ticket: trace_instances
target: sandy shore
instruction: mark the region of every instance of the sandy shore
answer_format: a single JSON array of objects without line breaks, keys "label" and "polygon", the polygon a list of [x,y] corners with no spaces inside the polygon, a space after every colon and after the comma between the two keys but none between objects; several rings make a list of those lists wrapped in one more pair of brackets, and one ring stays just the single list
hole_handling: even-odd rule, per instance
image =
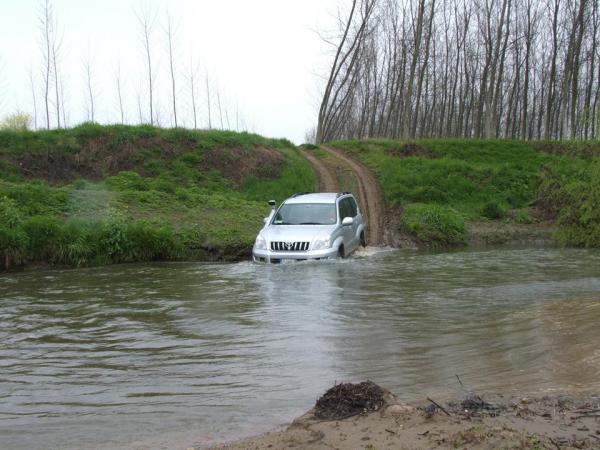
[{"label": "sandy shore", "polygon": [[437,406],[427,399],[419,404],[403,404],[394,396],[388,393],[383,406],[378,410],[341,420],[320,420],[316,418],[314,408],[295,420],[287,429],[212,448],[225,450],[250,449],[422,449],[440,448],[483,449],[600,449],[600,396],[588,396],[518,397],[508,398],[498,395],[467,395],[463,398],[445,402],[433,400]]}]

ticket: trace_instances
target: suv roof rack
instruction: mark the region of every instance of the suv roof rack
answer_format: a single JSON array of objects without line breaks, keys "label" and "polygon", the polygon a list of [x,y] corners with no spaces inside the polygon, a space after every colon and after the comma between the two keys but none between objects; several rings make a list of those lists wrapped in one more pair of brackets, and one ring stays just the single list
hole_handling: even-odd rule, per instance
[{"label": "suv roof rack", "polygon": [[299,192],[301,193],[296,193],[291,196],[291,198],[295,198],[295,197],[308,194],[312,193],[310,192]]}]

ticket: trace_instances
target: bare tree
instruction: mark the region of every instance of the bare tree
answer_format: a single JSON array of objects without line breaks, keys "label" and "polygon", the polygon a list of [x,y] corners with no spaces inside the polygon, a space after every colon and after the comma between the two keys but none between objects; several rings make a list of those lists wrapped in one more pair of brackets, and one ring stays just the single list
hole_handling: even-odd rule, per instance
[{"label": "bare tree", "polygon": [[224,128],[223,118],[222,105],[221,107],[220,91],[218,85],[217,86],[217,93],[216,91],[217,98],[217,102],[219,114],[220,124],[220,129],[223,130]]},{"label": "bare tree", "polygon": [[84,68],[86,83],[86,88],[87,92],[86,94],[88,99],[87,114],[88,121],[95,122],[95,97],[93,85],[93,65],[90,54],[89,47],[88,50],[88,54],[84,64]]},{"label": "bare tree", "polygon": [[139,24],[141,29],[143,49],[147,67],[147,78],[148,96],[150,119],[150,124],[153,125],[155,120],[154,113],[154,81],[152,58],[152,51],[151,44],[152,34],[156,17],[155,13],[152,18],[152,13],[143,7],[141,11],[137,16]]},{"label": "bare tree", "polygon": [[173,48],[175,36],[175,31],[176,31],[173,27],[172,20],[169,12],[167,12],[167,17],[166,21],[165,32],[167,37],[168,45],[168,51],[169,63],[171,82],[172,106],[175,127],[178,127],[177,112],[176,89],[176,79],[174,65],[174,59]]},{"label": "bare tree", "polygon": [[59,70],[60,52],[62,45],[62,38],[57,37],[57,24],[55,19],[53,26],[54,31],[51,44],[52,64],[55,93],[55,108],[56,112],[57,128],[61,128],[61,109],[60,80]]},{"label": "bare tree", "polygon": [[190,88],[190,97],[192,106],[193,126],[195,130],[197,127],[197,111],[196,88],[196,81],[197,67],[194,66],[193,58],[190,54],[189,78]]},{"label": "bare tree", "polygon": [[[335,114],[348,99],[347,88],[353,81],[353,69],[359,59],[361,43],[370,17],[375,5],[375,0],[352,0],[351,8],[347,18],[344,22],[343,30],[325,88],[323,97],[319,111],[317,130],[317,142],[323,142],[330,137],[330,129],[335,127],[336,123],[339,123],[339,116]],[[357,30],[352,30],[357,16],[359,16]]]},{"label": "bare tree", "polygon": [[65,99],[65,83],[64,76],[60,75],[60,84],[59,82],[60,89],[60,99],[63,124],[64,128],[69,126],[69,117],[67,113],[67,111]]},{"label": "bare tree", "polygon": [[29,71],[29,79],[32,98],[33,114],[33,125],[34,129],[38,129],[38,111],[37,102],[36,89],[34,77],[33,70],[32,66],[30,66]]},{"label": "bare tree", "polygon": [[124,110],[122,94],[121,77],[121,70],[120,59],[117,64],[117,68],[115,76],[116,87],[117,91],[117,98],[119,110],[120,120],[121,124],[125,124],[125,114]]},{"label": "bare tree", "polygon": [[511,137],[525,139],[598,137],[600,98],[599,5],[597,0],[575,0],[568,2],[557,0],[378,0],[372,6],[368,0],[354,0],[345,19],[339,18],[341,37],[332,60],[318,114],[316,141],[321,142],[335,139],[379,137],[399,138],[428,137]]},{"label": "bare tree", "polygon": [[143,107],[142,108],[141,92],[139,86],[136,93],[137,106],[138,114],[138,123],[141,124],[144,122]]},{"label": "bare tree", "polygon": [[53,24],[53,9],[50,0],[43,0],[41,4],[40,21],[40,26],[42,34],[43,71],[44,91],[44,101],[46,121],[46,128],[50,130],[50,88],[52,64],[52,53],[54,33]]},{"label": "bare tree", "polygon": [[211,91],[209,81],[208,71],[205,76],[206,92],[207,105],[208,123],[208,128],[212,130],[211,109]]}]

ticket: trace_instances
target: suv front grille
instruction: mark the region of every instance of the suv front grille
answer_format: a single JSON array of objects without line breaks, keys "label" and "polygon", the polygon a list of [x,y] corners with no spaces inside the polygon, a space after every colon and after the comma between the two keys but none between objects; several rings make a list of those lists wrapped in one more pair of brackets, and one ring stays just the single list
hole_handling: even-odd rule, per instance
[{"label": "suv front grille", "polygon": [[271,250],[276,251],[307,251],[309,248],[309,242],[271,242]]}]

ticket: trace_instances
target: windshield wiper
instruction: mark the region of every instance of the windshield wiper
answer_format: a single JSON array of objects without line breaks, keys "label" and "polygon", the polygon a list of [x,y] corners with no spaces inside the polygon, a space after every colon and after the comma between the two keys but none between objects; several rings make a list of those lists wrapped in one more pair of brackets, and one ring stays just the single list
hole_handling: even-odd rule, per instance
[{"label": "windshield wiper", "polygon": [[297,224],[299,225],[322,225],[322,223],[314,222],[303,222],[301,223]]}]

